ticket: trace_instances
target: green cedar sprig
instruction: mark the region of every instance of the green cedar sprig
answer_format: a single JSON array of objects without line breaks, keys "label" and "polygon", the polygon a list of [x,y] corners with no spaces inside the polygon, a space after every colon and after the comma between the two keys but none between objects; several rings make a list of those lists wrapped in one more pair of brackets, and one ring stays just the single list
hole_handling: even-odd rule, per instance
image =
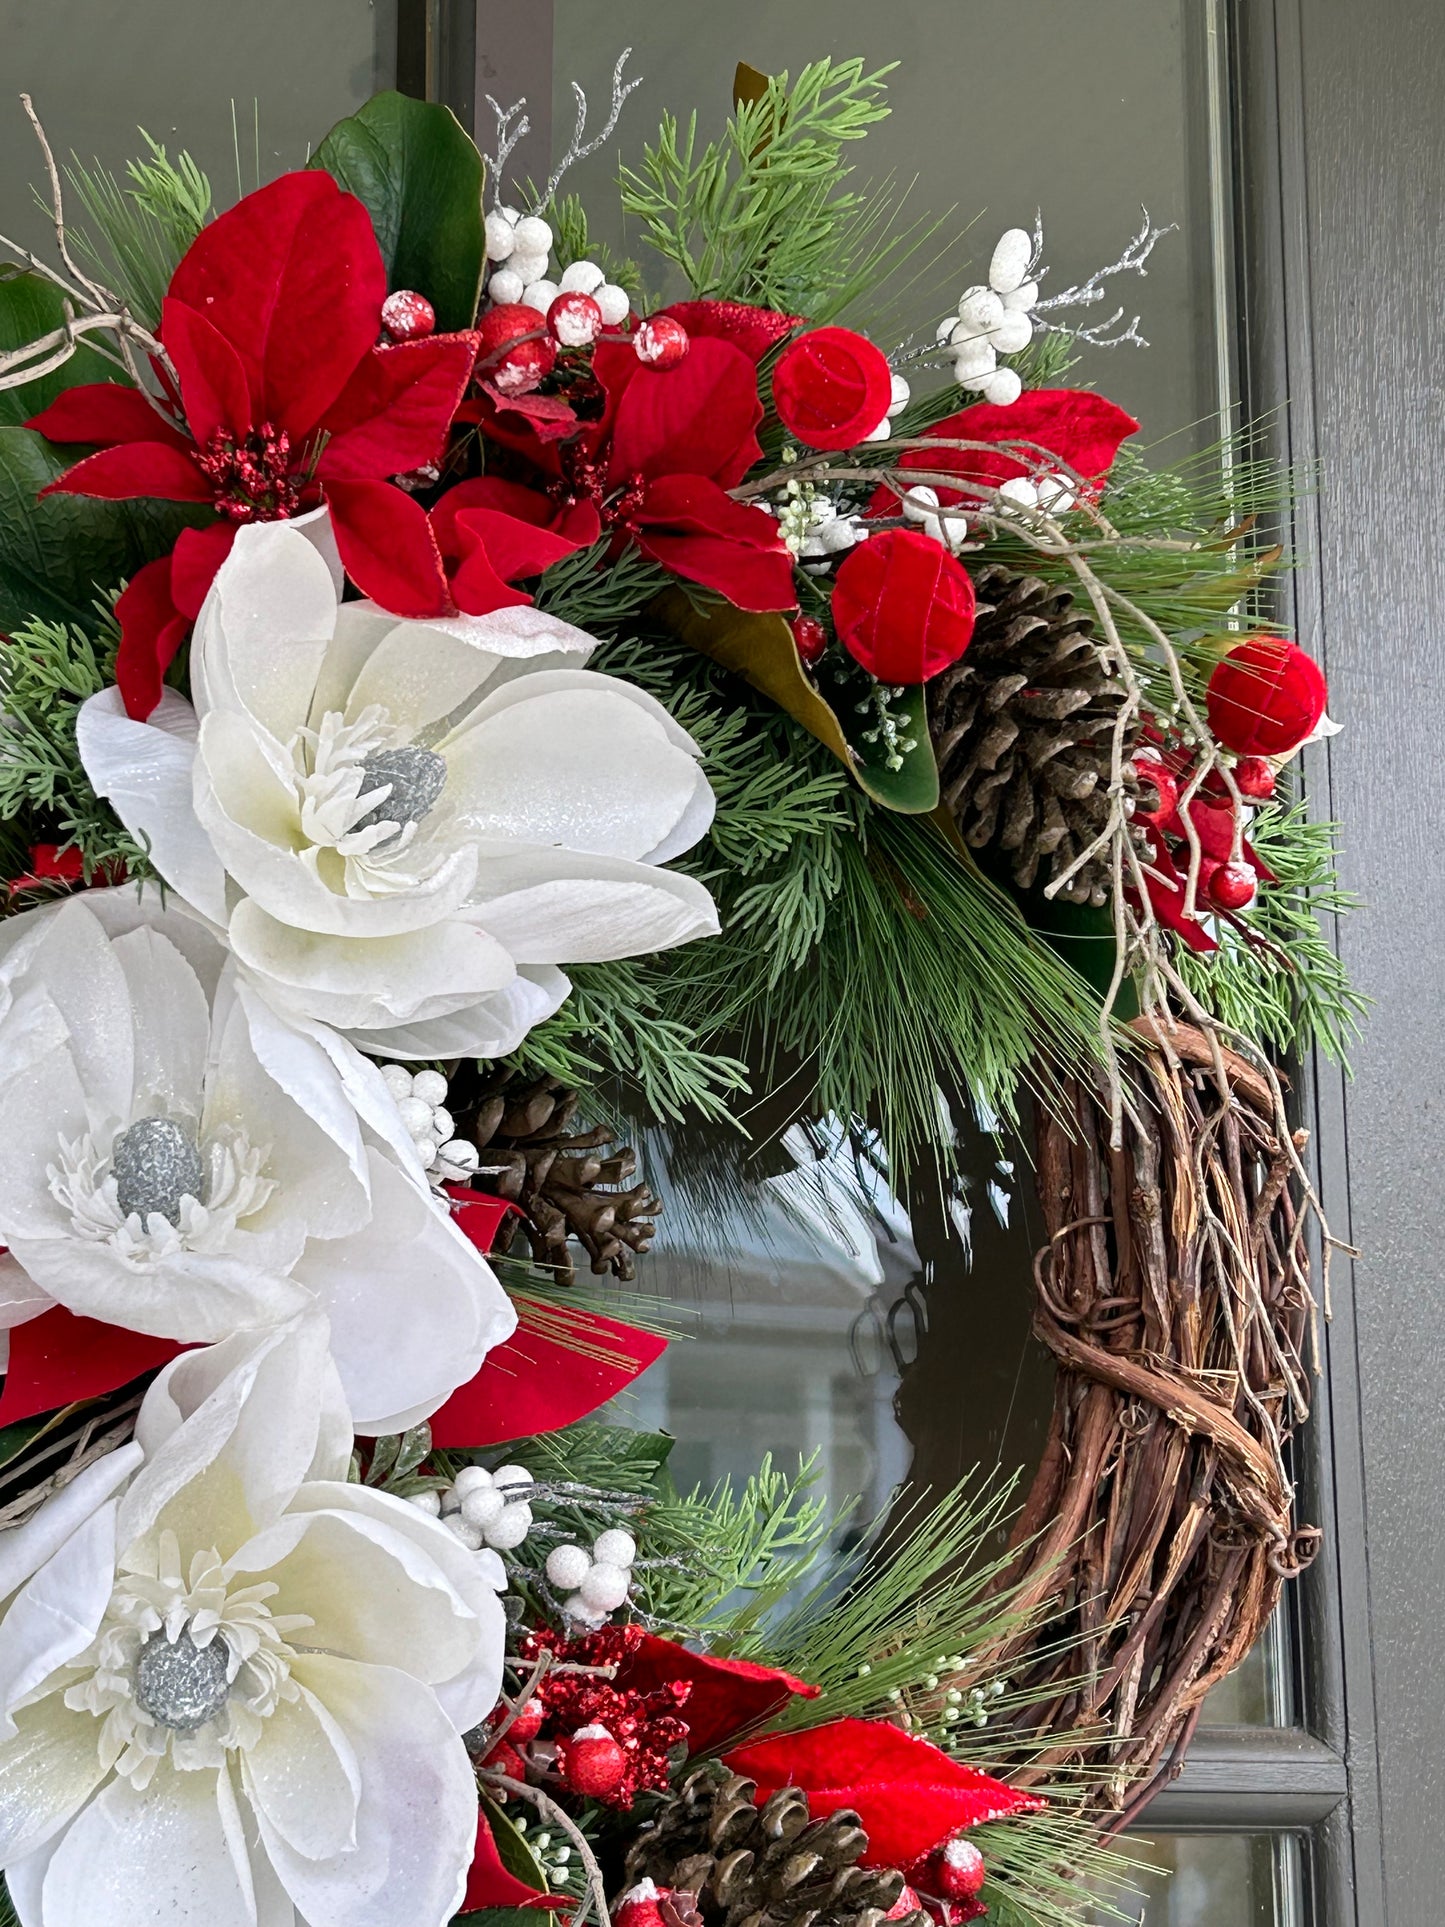
[{"label": "green cedar sprig", "polygon": [[191,156],[183,151],[173,163],[164,148],[143,129],[139,131],[149,150],[147,157],[127,162],[125,183],[98,163],[88,169],[75,158],[65,171],[95,233],[72,230],[72,241],[146,329],[153,331],[158,327],[163,297],[177,265],[210,216],[212,204],[210,181]]}]

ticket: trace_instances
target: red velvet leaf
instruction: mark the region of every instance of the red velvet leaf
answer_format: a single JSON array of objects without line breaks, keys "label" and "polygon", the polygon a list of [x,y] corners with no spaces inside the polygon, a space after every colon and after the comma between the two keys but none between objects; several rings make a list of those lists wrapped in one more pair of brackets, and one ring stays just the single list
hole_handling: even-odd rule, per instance
[{"label": "red velvet leaf", "polygon": [[230,552],[236,537],[236,525],[220,519],[204,528],[181,531],[171,558],[170,594],[176,610],[193,623],[216,574]]},{"label": "red velvet leaf", "polygon": [[930,1743],[907,1735],[884,1720],[842,1719],[799,1733],[769,1737],[730,1751],[723,1759],[729,1769],[756,1781],[759,1803],[783,1785],[795,1785],[807,1791],[810,1811],[815,1815],[846,1809],[856,1810],[869,1839],[861,1864],[906,1867],[963,1828],[1019,1812],[1043,1810],[1046,1802],[959,1762]]},{"label": "red velvet leaf", "polygon": [[78,1316],[59,1306],[11,1330],[9,1360],[0,1401],[0,1426],[107,1393],[164,1364],[185,1348],[178,1344]]},{"label": "red velvet leaf", "polygon": [[164,674],[188,632],[189,622],[176,608],[171,593],[172,557],[168,555],[142,566],[116,601],[115,612],[122,633],[116,659],[116,681],[129,716],[135,720],[145,720],[160,701]]},{"label": "red velvet leaf", "polygon": [[741,1660],[696,1653],[660,1636],[646,1633],[633,1655],[627,1660],[617,1682],[618,1686],[648,1692],[678,1679],[692,1684],[683,1715],[689,1729],[689,1754],[708,1753],[737,1734],[780,1711],[794,1697],[815,1698],[821,1689],[783,1671]]},{"label": "red velvet leaf", "polygon": [[759,509],[733,501],[719,486],[701,477],[675,473],[652,483],[631,523],[640,549],[670,571],[718,591],[741,609],[772,612],[797,605],[792,558],[782,541],[775,521]]},{"label": "red velvet leaf", "polygon": [[[1051,453],[1088,481],[1098,481],[1108,472],[1124,439],[1138,430],[1139,422],[1106,398],[1091,391],[1064,389],[1029,389],[1012,405],[975,404],[923,430],[923,438],[1023,445],[1022,456],[989,449],[914,448],[903,451],[897,465],[904,470],[943,471],[988,487],[1047,468]],[[869,502],[869,514],[896,514],[898,498],[891,489],[880,487]],[[960,501],[960,491],[942,487],[936,490],[944,506]]]},{"label": "red velvet leaf", "polygon": [[162,325],[164,344],[176,368],[187,420],[197,442],[203,446],[220,430],[240,437],[249,433],[255,424],[252,399],[241,358],[212,322],[183,303],[168,297],[163,304]]},{"label": "red velvet leaf", "polygon": [[204,316],[238,351],[259,416],[301,441],[315,426],[377,339],[381,304],[387,292],[385,268],[368,213],[360,200],[341,191],[330,175],[320,170],[289,173],[248,195],[203,230],[179,263],[168,293]]},{"label": "red velvet leaf", "polygon": [[566,1315],[578,1342],[603,1347],[612,1355],[604,1359],[580,1352],[552,1335],[523,1327],[489,1354],[478,1375],[454,1393],[430,1419],[434,1444],[440,1447],[485,1446],[558,1429],[586,1417],[645,1371],[665,1351],[667,1340],[598,1314],[570,1310]]},{"label": "red velvet leaf", "polygon": [[732,300],[699,300],[676,303],[661,312],[679,321],[692,339],[711,337],[722,339],[739,348],[755,364],[796,326],[800,325],[803,318]]},{"label": "red velvet leaf", "polygon": [[321,481],[382,479],[432,462],[442,453],[448,429],[470,375],[476,349],[475,334],[453,334],[373,349],[361,362],[320,425],[330,435],[316,470]]},{"label": "red velvet leaf", "polygon": [[384,481],[329,481],[325,490],[342,565],[357,587],[384,609],[402,618],[420,619],[449,613],[451,607],[442,562],[425,510],[413,497]]},{"label": "red velvet leaf", "polygon": [[[736,485],[761,454],[755,431],[763,413],[757,392],[757,372],[746,354],[726,341],[705,337],[693,342],[685,358],[674,369],[659,371],[638,366],[617,403],[608,471],[614,484],[624,484],[637,474],[648,480],[671,475],[707,476],[725,489]],[[602,360],[600,344],[594,367]]]},{"label": "red velvet leaf", "polygon": [[42,497],[58,492],[112,500],[147,498],[210,503],[214,489],[181,444],[157,441],[128,443],[107,448],[78,462],[40,492]]},{"label": "red velvet leaf", "polygon": [[108,382],[82,385],[63,391],[50,406],[25,424],[56,443],[90,443],[107,446],[126,443],[164,441],[183,451],[192,445],[178,429],[172,429],[138,389]]}]

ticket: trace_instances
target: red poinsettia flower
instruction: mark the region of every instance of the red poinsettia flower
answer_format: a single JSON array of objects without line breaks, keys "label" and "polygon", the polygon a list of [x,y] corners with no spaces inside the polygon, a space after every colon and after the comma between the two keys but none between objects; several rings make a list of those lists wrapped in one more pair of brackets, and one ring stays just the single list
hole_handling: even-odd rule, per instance
[{"label": "red poinsettia flower", "polygon": [[479,1808],[474,1851],[460,1912],[464,1915],[481,1910],[499,1908],[535,1908],[540,1910],[575,1911],[575,1902],[568,1896],[551,1894],[532,1887],[511,1873],[502,1860],[490,1822],[484,1809]]},{"label": "red poinsettia flower", "polygon": [[424,509],[389,480],[437,457],[475,358],[475,336],[461,333],[378,347],[386,271],[367,210],[323,171],[288,174],[245,198],[201,233],[176,270],[162,309],[161,338],[180,381],[173,426],[138,391],[104,383],[67,390],[29,425],[54,441],[100,445],[46,490],[114,499],[152,497],[212,507],[217,519],[181,535],[172,554],[140,569],[117,604],[123,634],[116,676],[131,715],[143,719],[159,699],[162,678],[242,522],[289,518],[326,503],[343,567],[363,592],[402,617],[446,614],[449,605],[440,556]]},{"label": "red poinsettia flower", "polygon": [[543,573],[552,564],[598,540],[603,524],[593,503],[557,504],[540,492],[498,478],[484,477],[460,483],[444,495],[430,516],[432,532],[445,567],[451,600],[460,613],[479,616],[500,608],[530,603],[533,597],[512,585]]},{"label": "red poinsettia flower", "polygon": [[856,1811],[869,1840],[860,1864],[908,1868],[964,1828],[1017,1813],[1041,1810],[1047,1803],[961,1763],[927,1741],[909,1736],[888,1722],[846,1718],[802,1732],[772,1736],[733,1750],[723,1756],[727,1768],[756,1782],[759,1804],[781,1787],[795,1784],[807,1793],[810,1812],[816,1817],[843,1809]]},{"label": "red poinsettia flower", "polygon": [[[994,490],[1006,481],[1050,471],[1050,457],[1087,482],[1098,482],[1108,473],[1123,441],[1138,430],[1138,422],[1115,404],[1093,391],[1065,389],[1030,389],[1011,405],[975,404],[923,430],[923,439],[1006,445],[986,448],[909,448],[898,459],[899,469],[957,476],[962,486],[957,489],[929,480],[945,507],[970,499],[968,484]],[[898,504],[895,491],[880,486],[869,503],[869,515],[896,515]]]},{"label": "red poinsettia flower", "polygon": [[793,1697],[816,1698],[820,1689],[784,1671],[750,1662],[694,1652],[658,1635],[644,1634],[620,1669],[617,1684],[645,1692],[681,1681],[691,1687],[681,1715],[687,1723],[689,1756],[706,1753],[782,1710]]}]

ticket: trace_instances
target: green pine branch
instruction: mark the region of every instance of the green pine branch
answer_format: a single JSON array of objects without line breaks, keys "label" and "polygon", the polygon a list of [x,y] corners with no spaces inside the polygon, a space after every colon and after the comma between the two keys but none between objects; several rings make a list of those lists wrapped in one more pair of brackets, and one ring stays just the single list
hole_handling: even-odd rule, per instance
[{"label": "green pine branch", "polygon": [[210,181],[191,156],[183,151],[173,163],[162,146],[141,128],[148,156],[127,163],[125,182],[97,163],[88,169],[75,157],[65,171],[72,190],[80,201],[94,233],[73,229],[72,241],[143,326],[153,331],[159,326],[162,300],[177,265],[210,216],[212,201]]}]

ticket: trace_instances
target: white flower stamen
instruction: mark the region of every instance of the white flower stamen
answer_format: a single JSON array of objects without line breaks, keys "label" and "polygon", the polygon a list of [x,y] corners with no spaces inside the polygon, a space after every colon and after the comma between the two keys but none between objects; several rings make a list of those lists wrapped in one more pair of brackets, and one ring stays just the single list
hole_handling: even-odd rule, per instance
[{"label": "white flower stamen", "polygon": [[[387,895],[418,888],[437,867],[401,867],[396,860],[415,840],[419,821],[435,806],[446,781],[445,761],[436,752],[402,741],[384,709],[375,704],[366,706],[350,724],[336,711],[326,711],[317,727],[297,729],[288,746],[294,768],[302,834],[311,846],[299,855],[333,887],[352,897]],[[395,799],[394,814],[386,806]]]},{"label": "white flower stamen", "polygon": [[161,1209],[125,1211],[112,1161],[130,1132],[117,1129],[111,1136],[108,1150],[100,1151],[91,1132],[73,1141],[60,1139],[58,1162],[46,1167],[50,1194],[68,1211],[73,1232],[85,1241],[110,1243],[124,1260],[137,1266],[185,1252],[216,1254],[226,1251],[239,1223],[261,1209],[276,1189],[275,1181],[264,1175],[271,1146],[256,1147],[240,1129],[217,1134],[199,1148],[200,1197],[184,1191],[175,1202],[173,1218]]}]

